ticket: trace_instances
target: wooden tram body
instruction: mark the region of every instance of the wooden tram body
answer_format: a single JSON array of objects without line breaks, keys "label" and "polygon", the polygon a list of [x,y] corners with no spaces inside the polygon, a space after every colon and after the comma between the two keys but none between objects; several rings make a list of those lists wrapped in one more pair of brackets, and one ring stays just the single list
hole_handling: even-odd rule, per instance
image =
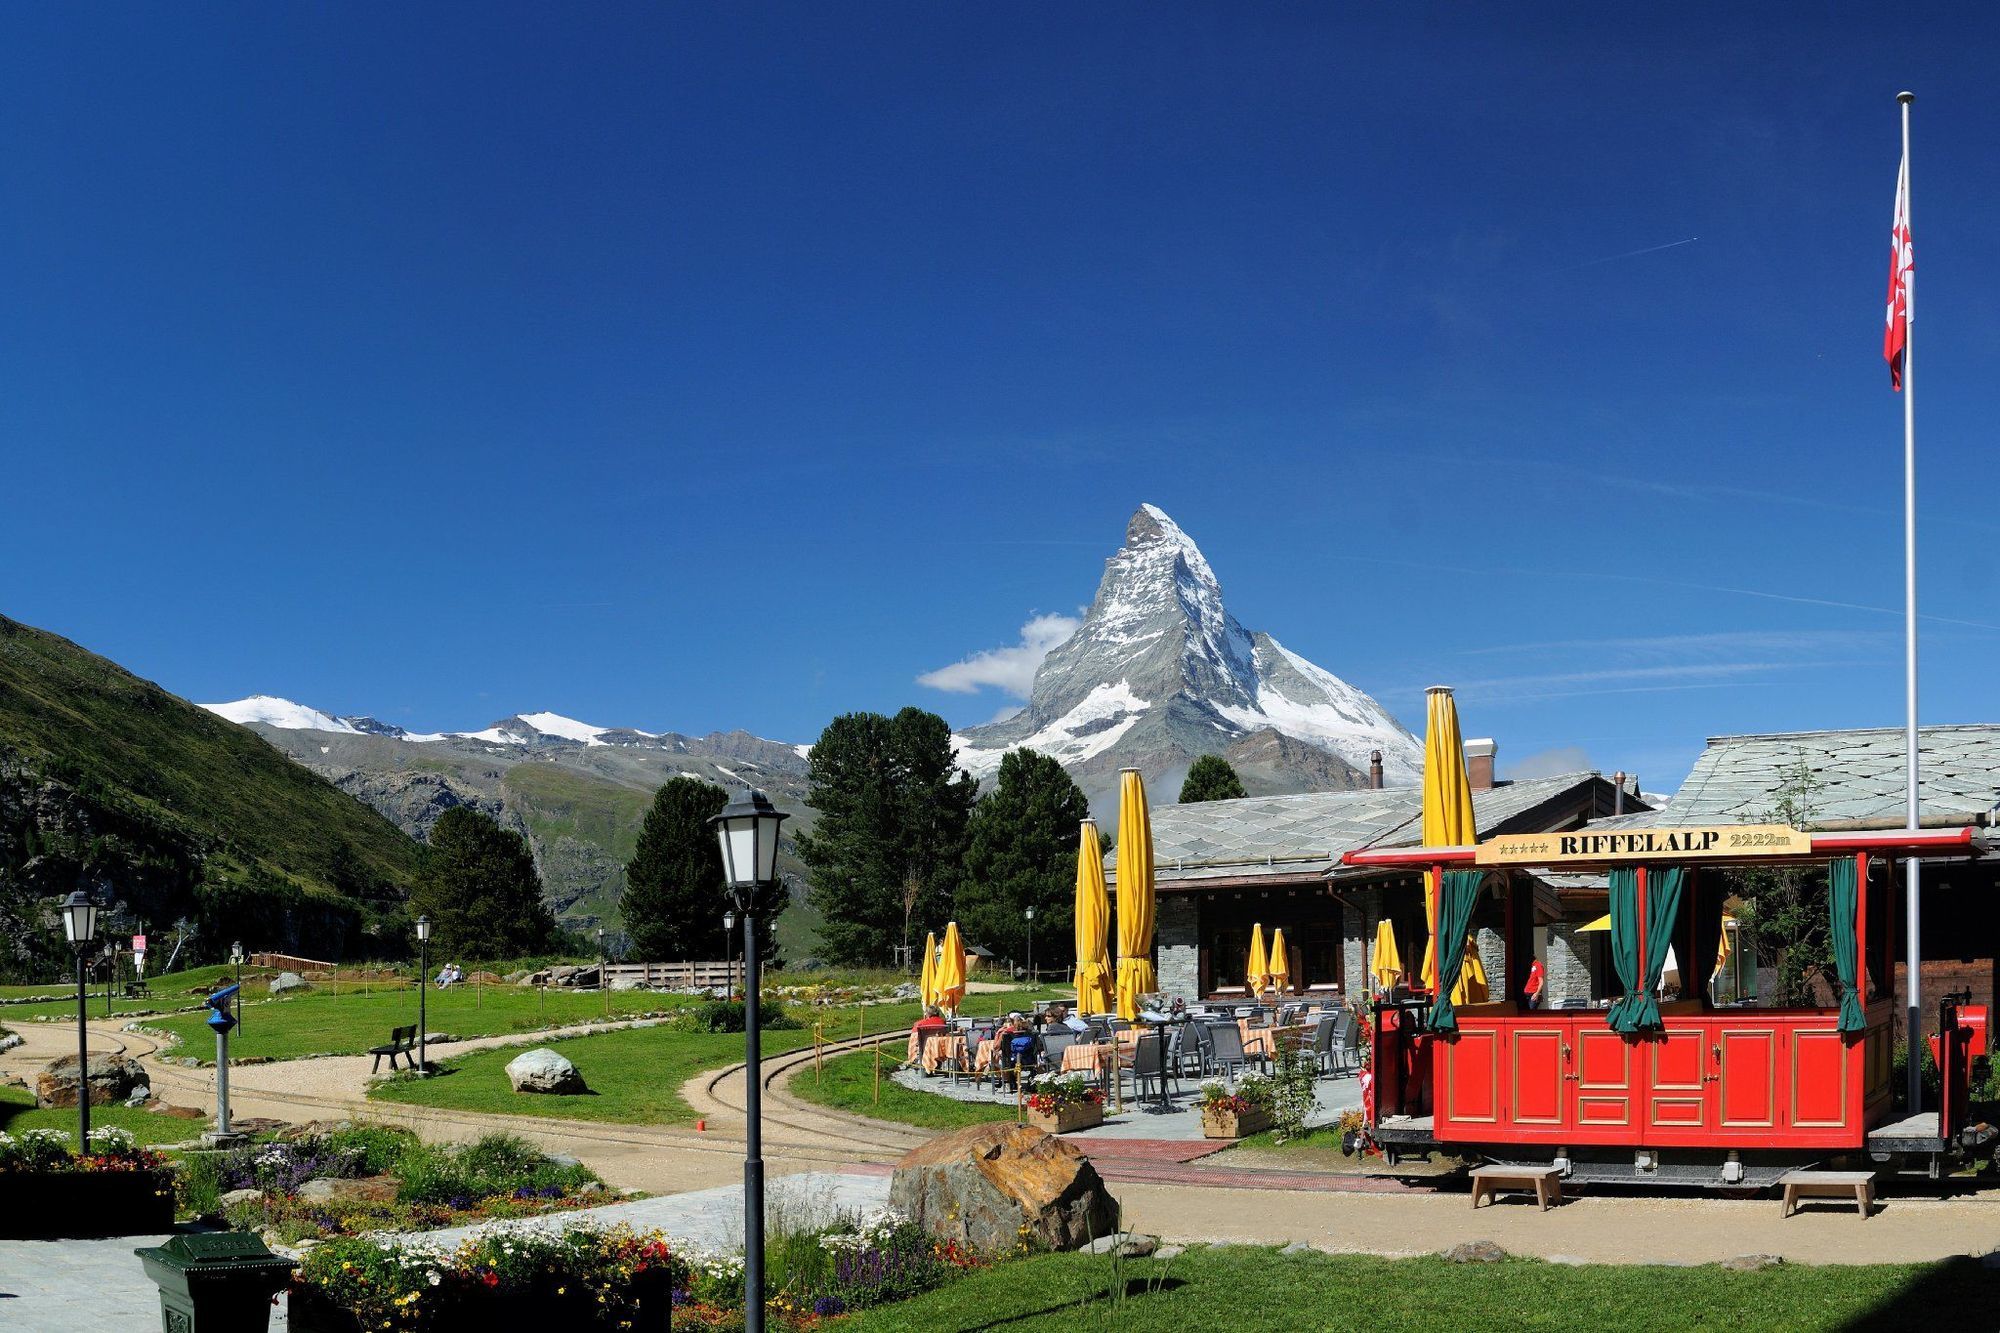
[{"label": "wooden tram body", "polygon": [[1946,999],[1942,1040],[1932,1042],[1945,1085],[1940,1111],[1907,1115],[1895,1110],[1892,1071],[1893,976],[1867,972],[1889,938],[1888,864],[1897,858],[1972,858],[1985,849],[1968,829],[1796,835],[1810,849],[1778,855],[1708,855],[1697,861],[1652,854],[1562,858],[1560,870],[1636,868],[1640,927],[1644,931],[1647,871],[1678,864],[1695,870],[1693,895],[1682,905],[1675,940],[1682,961],[1699,955],[1688,947],[1700,894],[1722,891],[1710,870],[1762,863],[1813,863],[1853,857],[1857,872],[1857,996],[1862,997],[1865,1031],[1841,1032],[1838,1009],[1714,1006],[1705,997],[1660,1003],[1661,1027],[1636,1034],[1613,1030],[1604,1009],[1534,1009],[1521,1001],[1531,954],[1525,868],[1554,863],[1491,855],[1494,846],[1368,850],[1347,854],[1348,865],[1426,870],[1431,893],[1445,870],[1483,868],[1505,896],[1507,963],[1498,1002],[1457,1005],[1455,1034],[1427,1030],[1428,996],[1378,1008],[1372,1026],[1373,1134],[1391,1153],[1446,1148],[1499,1161],[1554,1163],[1586,1178],[1732,1186],[1767,1182],[1792,1167],[1838,1155],[1868,1153],[1878,1162],[1915,1160],[1935,1175],[1948,1152],[1991,1138],[1990,1128],[1964,1124],[1971,1062],[1984,1054],[1986,1012]]}]

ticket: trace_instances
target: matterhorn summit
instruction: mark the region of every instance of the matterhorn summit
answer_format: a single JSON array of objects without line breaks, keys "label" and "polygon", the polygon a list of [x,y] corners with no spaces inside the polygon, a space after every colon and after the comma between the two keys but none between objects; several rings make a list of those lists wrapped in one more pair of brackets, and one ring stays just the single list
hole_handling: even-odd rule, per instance
[{"label": "matterhorn summit", "polygon": [[1028,706],[1013,718],[969,729],[959,736],[959,761],[981,777],[992,774],[1006,750],[1027,746],[1062,761],[1095,799],[1119,767],[1138,766],[1160,802],[1171,800],[1189,763],[1202,754],[1222,754],[1236,767],[1252,794],[1368,786],[1371,755],[1380,751],[1387,785],[1412,785],[1421,778],[1421,743],[1370,696],[1288,650],[1266,633],[1248,631],[1227,612],[1215,573],[1193,540],[1164,511],[1147,503],[1129,521],[1124,544],[1107,562],[1094,602],[1076,633],[1048,654],[1034,677]]}]

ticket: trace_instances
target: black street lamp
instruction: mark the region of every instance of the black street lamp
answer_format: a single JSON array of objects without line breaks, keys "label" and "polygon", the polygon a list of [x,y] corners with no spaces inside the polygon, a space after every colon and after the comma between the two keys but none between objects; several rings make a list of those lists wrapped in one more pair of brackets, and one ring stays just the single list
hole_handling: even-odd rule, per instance
[{"label": "black street lamp", "polygon": [[761,1147],[761,1090],[758,927],[762,918],[772,909],[778,887],[775,867],[781,824],[788,816],[777,811],[761,791],[750,790],[711,819],[720,843],[726,889],[743,928],[746,1055],[746,1151],[744,1167],[745,1247],[745,1333],[763,1333],[764,1199]]},{"label": "black street lamp", "polygon": [[427,943],[431,933],[431,922],[427,915],[420,915],[415,926],[419,947],[419,1000],[418,1053],[417,1071],[428,1072],[426,1045],[427,1027],[427,992],[429,984],[427,965]]},{"label": "black street lamp", "polygon": [[244,1006],[241,1001],[242,969],[246,956],[241,942],[237,941],[232,944],[230,959],[235,971],[234,980],[238,992],[237,1017],[237,1029],[240,1034],[241,1022],[241,1013]]},{"label": "black street lamp", "polygon": [[1024,912],[1027,936],[1026,944],[1028,980],[1030,985],[1034,985],[1035,979],[1033,964],[1033,923],[1035,916],[1035,910],[1033,906],[1027,906]]},{"label": "black street lamp", "polygon": [[88,1079],[87,1022],[87,1001],[84,957],[95,940],[100,908],[89,894],[79,889],[68,896],[61,907],[66,937],[74,952],[78,1003],[78,1088],[79,1138],[77,1148],[79,1155],[87,1154],[90,1129],[90,1085]]}]

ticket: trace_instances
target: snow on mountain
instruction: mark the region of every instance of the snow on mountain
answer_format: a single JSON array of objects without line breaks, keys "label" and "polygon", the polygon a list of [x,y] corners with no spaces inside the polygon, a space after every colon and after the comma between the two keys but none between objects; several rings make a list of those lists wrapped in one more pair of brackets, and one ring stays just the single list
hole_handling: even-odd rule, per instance
[{"label": "snow on mountain", "polygon": [[1388,783],[1413,783],[1421,777],[1421,744],[1370,696],[1263,634],[1246,630],[1227,612],[1216,573],[1191,537],[1160,509],[1148,503],[1132,515],[1123,547],[1108,560],[1093,605],[1073,636],[1047,654],[1036,674],[1027,707],[1017,716],[969,729],[957,737],[959,762],[981,777],[992,773],[1007,749],[1025,746],[1045,752],[1080,773],[1104,774],[1126,765],[1139,766],[1154,781],[1169,778],[1200,754],[1269,755],[1271,733],[1303,743],[1322,755],[1307,767],[1246,776],[1246,782],[1272,789],[1363,784],[1373,752],[1381,751]]},{"label": "snow on mountain", "polygon": [[227,720],[241,724],[259,723],[287,730],[316,730],[360,735],[360,729],[321,711],[278,697],[263,695],[255,695],[231,702],[203,704],[199,706]]}]

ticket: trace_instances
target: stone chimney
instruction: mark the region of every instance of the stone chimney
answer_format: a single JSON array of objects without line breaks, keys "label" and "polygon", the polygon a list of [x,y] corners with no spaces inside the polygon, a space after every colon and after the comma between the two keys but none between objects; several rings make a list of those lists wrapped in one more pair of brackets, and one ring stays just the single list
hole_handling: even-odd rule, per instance
[{"label": "stone chimney", "polygon": [[1495,786],[1495,765],[1496,743],[1491,739],[1475,739],[1464,742],[1464,749],[1469,785],[1472,791],[1490,791]]},{"label": "stone chimney", "polygon": [[1384,771],[1383,756],[1381,750],[1376,750],[1371,753],[1368,773],[1370,789],[1379,790],[1384,787]]}]

